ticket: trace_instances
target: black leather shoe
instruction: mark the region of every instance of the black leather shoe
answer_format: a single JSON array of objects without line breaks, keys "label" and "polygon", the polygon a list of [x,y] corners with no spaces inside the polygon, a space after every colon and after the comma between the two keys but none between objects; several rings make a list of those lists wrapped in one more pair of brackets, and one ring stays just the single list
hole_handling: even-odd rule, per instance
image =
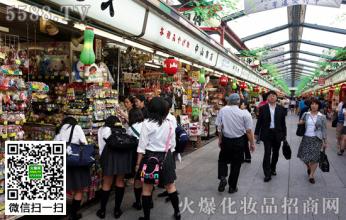
[{"label": "black leather shoe", "polygon": [[238,190],[237,186],[235,189],[230,187],[228,192],[231,194],[232,194],[238,191]]},{"label": "black leather shoe", "polygon": [[175,213],[174,212],[174,216],[175,220],[180,220],[181,218],[181,213],[179,212]]},{"label": "black leather shoe", "polygon": [[114,212],[114,218],[116,218],[116,219],[120,218],[123,213],[120,209],[118,210],[115,209]]},{"label": "black leather shoe", "polygon": [[277,174],[276,171],[271,171],[271,175],[274,176],[278,175]]},{"label": "black leather shoe", "polygon": [[226,179],[222,179],[219,184],[218,191],[220,192],[224,192],[225,188],[227,184],[227,183]]},{"label": "black leather shoe", "polygon": [[158,194],[158,197],[167,197],[168,196],[168,192],[166,191],[163,192]]},{"label": "black leather shoe", "polygon": [[264,182],[269,182],[271,179],[271,177],[265,177],[264,180]]},{"label": "black leather shoe", "polygon": [[105,213],[106,215],[105,210],[103,210],[99,209],[96,214],[100,219],[104,219],[105,217]]},{"label": "black leather shoe", "polygon": [[315,179],[313,178],[309,178],[309,182],[312,184],[315,184]]},{"label": "black leather shoe", "polygon": [[251,159],[244,159],[244,162],[249,163],[251,163]]}]

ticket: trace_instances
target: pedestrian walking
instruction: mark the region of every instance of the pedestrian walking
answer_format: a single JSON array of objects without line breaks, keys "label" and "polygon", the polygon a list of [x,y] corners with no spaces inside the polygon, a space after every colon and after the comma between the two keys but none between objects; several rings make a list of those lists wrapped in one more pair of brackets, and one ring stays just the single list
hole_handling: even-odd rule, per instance
[{"label": "pedestrian walking", "polygon": [[253,121],[251,115],[248,111],[242,110],[239,108],[240,100],[240,96],[236,92],[228,97],[228,105],[222,108],[219,112],[216,119],[216,123],[219,135],[219,144],[220,150],[218,164],[218,178],[220,182],[218,189],[219,192],[223,192],[227,184],[228,168],[228,163],[231,163],[231,170],[228,179],[229,189],[229,193],[234,193],[238,191],[237,185],[242,161],[244,158],[244,151],[245,147],[250,147],[252,153],[255,149],[254,138],[252,127],[253,127]]},{"label": "pedestrian walking", "polygon": [[260,136],[260,140],[264,142],[264,146],[263,169],[265,177],[263,181],[268,182],[271,180],[271,176],[276,176],[276,166],[278,161],[279,155],[279,151],[282,141],[286,139],[287,131],[285,117],[285,112],[284,108],[276,104],[277,99],[277,95],[275,91],[268,91],[268,103],[260,108],[259,113],[259,117],[256,126],[255,133],[256,137]]},{"label": "pedestrian walking", "polygon": [[[244,162],[249,163],[251,163],[251,155],[249,147],[246,145],[245,144],[244,151]],[[245,101],[246,100],[241,100],[240,103],[239,107],[241,108],[239,109],[250,112],[247,104]]]},{"label": "pedestrian walking", "polygon": [[[346,142],[343,142],[342,144],[342,133],[344,129],[343,129],[345,125],[345,116],[344,111],[346,100],[346,95],[338,105],[337,110],[337,116],[338,118],[336,130],[337,146],[338,155],[340,156],[343,155],[344,150]],[[346,130],[345,131],[346,133]]]},{"label": "pedestrian walking", "polygon": [[319,110],[320,106],[321,106],[320,102],[316,99],[312,97],[310,107],[310,111],[306,112],[302,117],[299,124],[305,124],[306,130],[299,147],[298,154],[297,156],[305,163],[307,167],[307,171],[309,178],[309,182],[313,184],[315,183],[314,175],[319,162],[320,156],[320,151],[326,148],[327,144],[327,133],[326,118]]}]

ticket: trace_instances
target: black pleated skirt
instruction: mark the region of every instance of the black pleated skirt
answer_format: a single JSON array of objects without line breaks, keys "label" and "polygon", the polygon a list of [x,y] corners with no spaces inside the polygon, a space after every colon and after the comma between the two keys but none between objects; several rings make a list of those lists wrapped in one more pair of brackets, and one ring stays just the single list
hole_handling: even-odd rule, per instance
[{"label": "black pleated skirt", "polygon": [[67,191],[70,191],[82,189],[90,186],[91,184],[91,180],[90,167],[70,167],[68,166],[66,171],[67,175],[66,183],[67,185]]},{"label": "black pleated skirt", "polygon": [[162,169],[161,169],[159,174],[160,178],[160,184],[164,185],[173,184],[176,179],[176,171],[175,173],[176,166],[175,161],[173,155],[169,150],[165,159],[165,152],[155,152],[146,150],[146,152],[143,158],[139,167],[139,169],[136,175],[136,179],[140,181],[140,173],[143,168],[144,163],[148,163],[147,162],[150,157],[157,157],[161,164],[163,161]]},{"label": "black pleated skirt", "polygon": [[134,158],[135,160],[133,151],[116,151],[109,149],[105,148],[102,153],[100,161],[104,177],[105,176],[124,175],[133,173],[134,168],[134,163],[135,165]]}]

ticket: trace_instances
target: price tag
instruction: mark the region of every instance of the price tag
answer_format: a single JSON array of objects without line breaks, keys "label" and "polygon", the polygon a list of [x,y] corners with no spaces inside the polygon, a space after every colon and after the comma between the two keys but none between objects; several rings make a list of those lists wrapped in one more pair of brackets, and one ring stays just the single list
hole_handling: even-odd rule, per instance
[{"label": "price tag", "polygon": [[21,121],[24,123],[26,123],[26,119],[25,118]]},{"label": "price tag", "polygon": [[16,121],[15,124],[18,125],[20,124],[20,121]]},{"label": "price tag", "polygon": [[5,139],[7,139],[8,135],[6,134],[2,134],[2,138]]},{"label": "price tag", "polygon": [[4,121],[3,123],[4,125],[8,125],[8,121]]},{"label": "price tag", "polygon": [[99,82],[99,86],[102,87],[103,85],[103,83],[101,82]]}]

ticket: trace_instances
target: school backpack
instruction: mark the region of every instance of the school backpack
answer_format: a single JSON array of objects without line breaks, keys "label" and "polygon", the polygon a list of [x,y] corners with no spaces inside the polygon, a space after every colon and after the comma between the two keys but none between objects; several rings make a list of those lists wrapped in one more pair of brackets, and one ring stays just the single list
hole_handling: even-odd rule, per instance
[{"label": "school backpack", "polygon": [[111,135],[106,139],[105,138],[106,145],[109,149],[117,151],[131,151],[137,148],[138,144],[138,139],[135,137],[127,134],[125,129],[121,128],[113,128],[112,131]]}]

